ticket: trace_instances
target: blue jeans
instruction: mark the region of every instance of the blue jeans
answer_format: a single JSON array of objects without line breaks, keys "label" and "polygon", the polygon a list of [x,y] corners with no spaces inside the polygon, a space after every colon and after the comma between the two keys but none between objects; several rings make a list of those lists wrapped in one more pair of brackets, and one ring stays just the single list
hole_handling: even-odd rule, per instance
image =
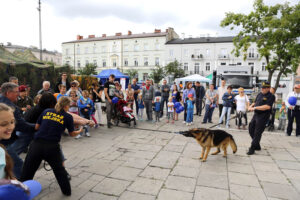
[{"label": "blue jeans", "polygon": [[227,112],[227,117],[226,126],[229,126],[229,122],[231,113],[231,107],[223,107],[221,116],[219,120],[219,123],[222,123],[223,119],[223,118]]},{"label": "blue jeans", "polygon": [[21,175],[23,165],[23,161],[18,155],[14,149],[13,150],[12,144],[6,146],[6,149],[8,153],[11,157],[12,158],[14,163],[13,172],[17,179],[19,179]]},{"label": "blue jeans", "polygon": [[168,97],[162,97],[161,100],[161,109],[160,107],[161,116],[163,116],[163,112],[164,104],[165,102],[166,106],[167,109]]},{"label": "blue jeans", "polygon": [[191,110],[187,110],[187,113],[186,122],[189,123],[193,122],[193,109],[189,109]]},{"label": "blue jeans", "polygon": [[[87,125],[85,125],[83,126],[84,132],[85,133],[89,132],[89,126]],[[91,118],[86,118],[83,114],[82,115],[80,111],[80,116],[84,118],[89,120]],[[82,137],[83,133],[83,132],[81,132],[80,134]]]},{"label": "blue jeans", "polygon": [[205,106],[206,111],[205,109],[205,115],[203,121],[205,124],[208,120],[208,122],[212,122],[212,117],[214,109],[214,107],[210,107],[209,103],[208,105],[207,103]]},{"label": "blue jeans", "polygon": [[33,139],[33,133],[25,133],[17,131],[16,134],[18,137],[18,138],[15,142],[11,144],[11,148],[19,155],[20,154],[28,147],[30,143]]}]

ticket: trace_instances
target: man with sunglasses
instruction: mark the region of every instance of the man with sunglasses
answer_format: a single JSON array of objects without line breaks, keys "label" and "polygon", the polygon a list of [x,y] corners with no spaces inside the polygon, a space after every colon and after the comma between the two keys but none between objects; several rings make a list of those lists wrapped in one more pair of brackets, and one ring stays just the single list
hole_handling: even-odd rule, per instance
[{"label": "man with sunglasses", "polygon": [[260,142],[262,134],[263,133],[270,116],[272,106],[275,100],[275,96],[270,92],[270,83],[268,82],[263,82],[262,85],[261,91],[257,96],[254,103],[248,108],[248,111],[254,111],[254,115],[249,125],[249,133],[252,139],[252,142],[248,152],[246,153],[249,155],[255,154],[255,150],[261,150]]}]

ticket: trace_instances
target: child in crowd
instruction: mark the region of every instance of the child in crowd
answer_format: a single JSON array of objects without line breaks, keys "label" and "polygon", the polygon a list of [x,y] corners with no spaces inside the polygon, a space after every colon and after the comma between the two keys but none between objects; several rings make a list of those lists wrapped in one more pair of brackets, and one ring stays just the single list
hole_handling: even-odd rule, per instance
[{"label": "child in crowd", "polygon": [[19,87],[19,97],[17,99],[16,105],[21,109],[23,114],[33,107],[33,100],[28,96],[27,95],[27,86],[23,85],[22,85],[20,86]]},{"label": "child in crowd", "polygon": [[193,114],[194,110],[193,99],[193,94],[188,94],[187,107],[187,114],[186,121],[186,125],[189,126],[193,124]]},{"label": "child in crowd", "polygon": [[286,118],[287,111],[286,106],[284,100],[282,103],[282,107],[280,108],[279,115],[279,119],[278,117],[279,121],[278,130],[285,130],[286,122],[287,116]]},{"label": "child in crowd", "polygon": [[69,96],[67,95],[66,94],[66,86],[62,84],[61,83],[58,87],[60,92],[57,96],[57,100],[59,100],[60,97],[65,96]]},{"label": "child in crowd", "polygon": [[123,111],[125,112],[126,116],[127,116],[131,119],[135,118],[134,117],[132,113],[133,113],[133,111],[131,107],[131,103],[129,102],[127,102],[126,106],[123,107]]},{"label": "child in crowd", "polygon": [[168,109],[167,116],[168,120],[167,118],[167,123],[169,123],[170,117],[172,119],[172,123],[174,123],[173,112],[174,114],[174,107],[173,98],[171,97],[170,96],[169,101],[167,105]]},{"label": "child in crowd", "polygon": [[142,95],[139,95],[138,98],[138,119],[141,121],[143,121],[143,114],[145,106],[142,98]]},{"label": "child in crowd", "polygon": [[[84,90],[82,93],[82,95],[77,102],[79,109],[80,116],[86,119],[90,119],[91,115],[93,111],[94,106],[93,101],[89,98],[89,94],[87,90]],[[88,125],[86,125],[82,128],[84,128],[85,135],[88,137],[90,137],[89,129]],[[78,139],[82,137],[82,133],[81,133],[74,138]]]},{"label": "child in crowd", "polygon": [[[96,110],[94,108],[93,111],[91,115],[92,120],[93,120],[96,125],[95,126],[96,129],[98,126],[97,119],[96,121],[95,114]],[[91,94],[89,94],[89,97],[93,102],[95,104],[94,102],[93,95]]]},{"label": "child in crowd", "polygon": [[155,114],[155,120],[156,118],[155,122],[159,122],[160,120],[159,121],[160,115],[160,108],[161,102],[160,104],[160,99],[161,98],[157,97],[156,96],[154,104]]},{"label": "child in crowd", "polygon": [[78,97],[77,98],[76,93],[75,91],[71,91],[70,93],[71,101],[69,111],[71,113],[79,115],[77,114],[79,114],[78,109],[78,103],[77,105]]},{"label": "child in crowd", "polygon": [[35,107],[37,104],[38,104],[42,95],[40,94],[39,94],[35,96],[33,102]]}]

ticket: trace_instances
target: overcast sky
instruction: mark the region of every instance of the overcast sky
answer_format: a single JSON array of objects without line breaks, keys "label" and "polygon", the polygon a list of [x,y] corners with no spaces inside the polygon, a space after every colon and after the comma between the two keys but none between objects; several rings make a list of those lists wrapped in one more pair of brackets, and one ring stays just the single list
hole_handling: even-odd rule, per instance
[{"label": "overcast sky", "polygon": [[[134,33],[153,32],[155,28],[164,30],[168,27],[173,27],[180,37],[183,32],[187,38],[190,34],[194,37],[198,37],[202,34],[210,34],[210,36],[227,36],[235,33],[219,26],[220,22],[225,16],[225,12],[236,12],[247,13],[252,10],[253,0],[151,0],[42,0],[42,20],[43,48],[61,51],[61,43],[68,41],[75,40],[78,34],[82,35],[86,37],[91,34],[101,36],[104,32],[108,35],[113,35],[117,32],[121,32],[126,35],[129,29]],[[27,46],[32,45],[39,46],[38,17],[38,0],[0,0],[0,20],[1,24],[0,35],[0,43],[10,42],[14,44]],[[282,3],[284,0],[265,0],[265,3],[270,4]],[[287,0],[293,4],[299,0]]]}]

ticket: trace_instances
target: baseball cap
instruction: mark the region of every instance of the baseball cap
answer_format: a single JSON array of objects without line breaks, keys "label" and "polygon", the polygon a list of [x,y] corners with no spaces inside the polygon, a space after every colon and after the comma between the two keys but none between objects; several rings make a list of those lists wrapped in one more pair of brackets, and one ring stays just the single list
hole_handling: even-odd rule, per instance
[{"label": "baseball cap", "polygon": [[[0,185],[0,199],[3,200],[10,200],[14,199],[23,200],[30,200],[37,196],[41,191],[42,189],[42,187],[40,183],[34,180],[29,180],[22,183],[26,186],[20,186],[20,181],[19,184],[16,184],[12,183],[17,181],[13,180],[8,180],[8,183],[4,185]],[[29,193],[25,191],[28,189],[29,191]]]},{"label": "baseball cap", "polygon": [[26,91],[27,87],[26,85],[20,85],[19,88],[19,92],[23,92]]},{"label": "baseball cap", "polygon": [[270,88],[271,86],[269,82],[267,81],[263,82],[262,83],[262,88]]},{"label": "baseball cap", "polygon": [[296,89],[300,89],[300,84],[298,84],[293,87]]}]

